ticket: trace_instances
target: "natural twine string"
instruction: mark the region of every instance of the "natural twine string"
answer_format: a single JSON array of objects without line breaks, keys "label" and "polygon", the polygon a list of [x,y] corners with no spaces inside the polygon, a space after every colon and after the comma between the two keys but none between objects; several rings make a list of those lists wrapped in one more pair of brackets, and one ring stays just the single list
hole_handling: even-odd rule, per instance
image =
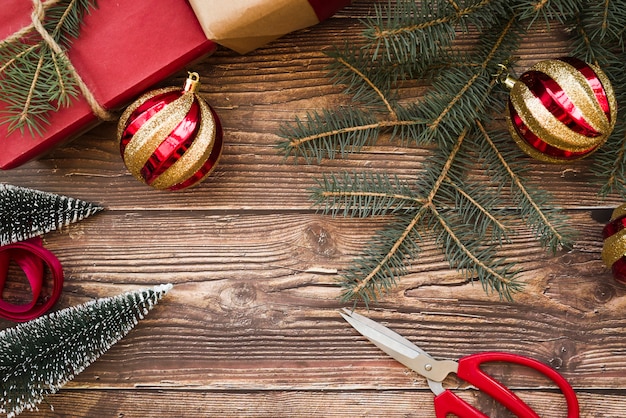
[{"label": "natural twine string", "polygon": [[43,23],[46,9],[60,2],[62,0],[50,0],[43,2],[40,0],[32,0],[33,6],[33,11],[31,15],[32,24],[25,27],[19,31],[15,32],[11,37],[4,40],[3,43],[18,40],[24,36],[33,29],[37,31],[44,41],[51,49],[56,54],[66,63],[71,74],[75,80],[82,94],[86,100],[95,116],[102,120],[110,121],[116,119],[115,115],[104,108],[97,100],[91,91],[69,59],[66,53],[63,49],[45,29]]}]

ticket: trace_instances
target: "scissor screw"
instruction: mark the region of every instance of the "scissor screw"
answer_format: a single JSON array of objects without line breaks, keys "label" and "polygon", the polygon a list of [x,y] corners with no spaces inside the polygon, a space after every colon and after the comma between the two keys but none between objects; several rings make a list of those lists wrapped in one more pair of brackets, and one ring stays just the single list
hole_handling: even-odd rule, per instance
[{"label": "scissor screw", "polygon": [[424,367],[426,371],[431,371],[432,369],[432,365],[430,364],[426,364]]}]

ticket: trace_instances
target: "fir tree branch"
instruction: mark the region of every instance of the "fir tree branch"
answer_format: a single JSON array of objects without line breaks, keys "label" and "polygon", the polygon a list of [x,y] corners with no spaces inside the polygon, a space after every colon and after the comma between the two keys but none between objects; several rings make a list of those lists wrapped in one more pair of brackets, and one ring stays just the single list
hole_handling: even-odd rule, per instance
[{"label": "fir tree branch", "polygon": [[438,192],[440,187],[448,178],[449,172],[456,157],[463,143],[468,132],[467,127],[458,137],[456,142],[450,153],[448,154],[447,159],[444,165],[441,170],[438,178],[432,187],[429,194],[426,199],[426,205],[432,205],[436,195]]},{"label": "fir tree branch", "polygon": [[[0,51],[11,57],[11,58],[6,61],[0,68],[0,76],[9,68],[13,65],[17,63],[22,58],[28,54],[33,52],[35,50],[40,47],[40,44],[35,44],[23,49],[18,52],[14,52],[16,47],[11,44],[12,48],[6,52],[5,52],[0,49]],[[7,47],[2,49],[8,49]]]},{"label": "fir tree branch", "polygon": [[515,5],[515,9],[520,15],[520,20],[528,20],[531,26],[537,19],[542,18],[547,25],[552,21],[557,21],[563,23],[575,17],[583,8],[588,3],[583,0],[518,0]]},{"label": "fir tree branch", "polygon": [[397,80],[396,75],[397,69],[393,66],[381,66],[373,63],[365,50],[347,42],[342,50],[335,48],[325,54],[334,59],[329,66],[331,78],[336,84],[345,86],[344,93],[352,96],[352,101],[357,102],[378,112],[387,112],[392,116],[395,112],[396,101],[392,86]]},{"label": "fir tree branch", "polygon": [[41,69],[44,61],[45,56],[42,54],[39,59],[30,87],[26,95],[26,98],[24,102],[24,106],[21,111],[17,120],[17,125],[27,124],[29,117],[32,99],[36,89],[37,82],[41,73]]},{"label": "fir tree branch", "polygon": [[[476,198],[464,190],[457,184],[447,177],[445,179],[447,185],[453,188],[456,192],[470,203],[472,207],[476,208],[480,213],[480,214],[488,220],[487,224],[492,225],[495,230],[502,231],[505,237],[507,232],[511,229],[506,225],[499,219],[487,208],[482,204],[478,202]],[[458,207],[461,205],[457,204],[456,206]],[[499,237],[497,241],[501,241]]]},{"label": "fir tree branch", "polygon": [[374,83],[374,82],[361,71],[359,69],[347,62],[347,60],[341,57],[337,57],[337,61],[343,65],[351,72],[362,79],[376,94],[384,104],[389,114],[391,121],[397,121],[398,117],[395,110],[382,92]]},{"label": "fir tree branch", "polygon": [[461,9],[457,3],[451,0],[446,0],[453,8],[455,12],[444,16],[423,22],[409,26],[393,29],[381,28],[381,26],[376,26],[372,38],[377,41],[387,38],[395,37],[401,34],[412,32],[422,31],[428,28],[448,23],[453,23],[458,21],[464,17],[470,15],[486,5],[490,4],[493,0],[481,0],[476,4]]},{"label": "fir tree branch", "polygon": [[431,208],[434,199],[441,185],[445,180],[456,156],[461,147],[468,130],[464,130],[459,136],[455,145],[451,151],[443,168],[440,173],[439,177],[435,182],[430,192],[426,197],[422,206],[408,223],[406,227],[393,243],[390,247],[386,254],[382,256],[377,264],[366,276],[359,280],[356,280],[356,285],[348,293],[344,293],[344,300],[348,297],[352,297],[357,294],[362,299],[364,294],[376,296],[378,292],[372,290],[381,287],[374,281],[387,265],[397,254],[400,248],[410,236],[411,233],[425,214]]},{"label": "fir tree branch", "polygon": [[453,140],[460,131],[471,126],[473,120],[488,111],[485,106],[486,100],[493,86],[493,76],[496,72],[489,69],[495,68],[494,60],[496,64],[502,63],[501,51],[506,40],[513,42],[511,38],[515,31],[516,17],[509,18],[497,33],[497,37],[486,41],[484,55],[475,54],[474,60],[480,59],[479,65],[471,64],[450,68],[433,83],[433,89],[425,95],[420,104],[421,113],[430,119],[427,123],[428,129],[425,129],[417,139],[417,144],[426,144],[436,139],[441,147],[445,141]]},{"label": "fir tree branch", "polygon": [[[386,282],[389,275],[393,282],[395,275],[393,269],[388,267],[392,259],[397,258],[400,248],[408,241],[410,241],[410,235],[415,229],[421,219],[427,211],[429,206],[425,205],[417,212],[406,226],[400,235],[382,258],[378,257],[379,261],[369,272],[366,276],[361,279],[356,279],[350,289],[343,294],[343,300],[348,301],[356,296],[365,301],[371,300],[376,301],[381,294],[381,290],[389,287],[381,284]],[[383,280],[378,277],[385,268],[387,273],[382,276]]]},{"label": "fir tree branch", "polygon": [[501,298],[512,300],[512,291],[519,290],[520,286],[515,279],[515,275],[511,275],[508,267],[501,271],[486,263],[487,257],[481,257],[477,256],[475,251],[467,246],[465,241],[456,234],[456,229],[448,224],[438,210],[435,205],[431,204],[427,207],[432,213],[437,221],[444,230],[448,238],[454,242],[452,244],[448,242],[445,246],[448,257],[455,265],[453,257],[450,254],[450,248],[453,248],[462,254],[461,260],[455,267],[465,272],[466,277],[471,276],[474,272],[478,272],[478,277],[486,291],[493,290],[497,291]]},{"label": "fir tree branch", "polygon": [[508,174],[511,183],[519,193],[518,199],[522,202],[522,214],[526,219],[530,226],[536,233],[541,242],[551,249],[554,254],[558,248],[571,246],[571,239],[559,231],[563,226],[555,223],[547,213],[537,201],[535,197],[529,190],[521,179],[514,171],[509,163],[499,151],[489,134],[481,122],[477,119],[476,123],[481,133],[484,140],[491,148],[499,161]]},{"label": "fir tree branch", "polygon": [[300,147],[305,143],[325,138],[347,134],[352,134],[366,131],[377,130],[387,127],[393,127],[404,124],[407,125],[411,122],[406,121],[399,123],[388,121],[381,121],[379,122],[371,123],[366,125],[354,126],[308,135],[304,137],[295,139],[289,142],[288,146],[295,149]]},{"label": "fir tree branch", "polygon": [[399,106],[390,97],[389,88],[380,86],[382,76],[390,77],[390,73],[383,71],[370,71],[371,61],[365,61],[358,52],[348,47],[344,52],[335,51],[327,54],[333,57],[336,63],[331,69],[335,72],[337,78],[348,85],[347,92],[353,93],[353,100],[363,97],[367,99],[367,104],[371,104],[375,98],[382,104],[387,113],[385,119],[379,119],[370,112],[364,112],[353,107],[341,108],[336,111],[326,110],[307,114],[305,122],[297,119],[295,125],[281,125],[281,136],[288,140],[277,143],[277,147],[283,150],[285,156],[304,157],[307,162],[315,159],[319,162],[323,157],[334,158],[338,149],[342,157],[348,152],[357,152],[366,144],[374,144],[382,131],[389,131],[393,140],[396,136],[405,137],[423,125],[424,121]]},{"label": "fir tree branch", "polygon": [[455,28],[459,27],[465,32],[470,24],[477,27],[488,26],[494,23],[509,10],[508,2],[500,0],[464,0],[459,3],[452,1],[442,1],[416,2],[412,0],[397,0],[392,10],[391,1],[387,8],[375,6],[375,17],[366,21],[365,38],[369,40],[373,60],[380,58],[384,62],[392,62],[400,64],[417,63],[406,68],[426,68],[439,53],[449,47],[456,36]]},{"label": "fir tree branch", "polygon": [[349,152],[358,152],[364,145],[376,143],[382,129],[390,129],[394,131],[406,127],[422,126],[424,122],[418,119],[408,120],[385,120],[379,121],[374,119],[372,115],[353,108],[342,108],[336,111],[324,110],[320,113],[308,113],[304,122],[297,118],[295,125],[282,125],[280,135],[287,140],[277,143],[277,148],[281,149],[285,156],[303,157],[307,162],[314,160],[320,161],[324,158],[335,158],[338,151],[342,157]]},{"label": "fir tree branch", "polygon": [[317,187],[313,188],[311,197],[314,201],[314,205],[322,209],[323,213],[335,216],[341,213],[345,216],[356,216],[360,217],[377,216],[383,216],[389,214],[394,214],[402,211],[406,212],[418,207],[423,203],[423,199],[416,195],[405,182],[401,182],[396,176],[392,181],[387,175],[365,173],[353,174],[344,173],[340,177],[334,174],[322,178]]},{"label": "fir tree branch", "polygon": [[[486,289],[498,289],[506,299],[510,297],[510,292],[516,289],[513,277],[502,279],[507,273],[512,271],[510,266],[499,267],[499,262],[492,257],[476,262],[482,256],[487,257],[488,252],[464,244],[460,236],[451,231],[437,210],[429,210],[439,204],[446,205],[442,187],[451,183],[450,174],[456,158],[473,123],[471,118],[461,117],[464,122],[460,123],[458,115],[466,114],[471,107],[470,114],[479,114],[493,86],[491,67],[495,68],[494,60],[500,62],[499,51],[513,28],[515,19],[510,17],[496,37],[489,44],[479,63],[466,61],[457,67],[460,71],[452,88],[445,80],[436,85],[431,96],[427,96],[416,106],[397,113],[401,120],[426,122],[432,135],[442,138],[437,152],[445,160],[439,165],[433,165],[430,169],[435,177],[422,187],[423,191],[416,195],[412,192],[398,195],[391,190],[387,193],[381,191],[372,184],[367,184],[355,190],[346,180],[339,184],[333,176],[330,182],[326,180],[314,194],[317,207],[324,206],[325,213],[337,214],[342,208],[344,214],[362,215],[394,213],[392,207],[403,205],[410,196],[417,196],[409,206],[403,206],[404,214],[401,222],[380,233],[363,258],[356,260],[354,269],[345,273],[343,300],[355,298],[368,302],[374,300],[388,289],[395,281],[395,276],[406,273],[402,263],[415,257],[419,248],[412,238],[418,237],[417,226],[425,222],[426,217],[434,214],[448,237],[447,243],[453,242],[456,250],[447,254],[455,257],[450,259],[451,264],[467,273],[476,272]],[[505,237],[507,228],[492,214],[484,215],[489,210],[469,195],[463,207],[459,209],[459,214],[465,217],[476,216],[475,234],[484,235],[488,228],[492,230],[494,239],[500,242]],[[457,129],[461,129],[450,150],[446,137]],[[459,186],[449,188],[455,191],[454,196],[463,195]],[[431,109],[425,112],[421,109],[425,106]],[[442,90],[452,92],[448,97]],[[421,117],[422,113],[431,117],[427,118]]]},{"label": "fir tree branch", "polygon": [[[395,286],[397,276],[406,274],[406,264],[408,260],[417,256],[420,251],[418,243],[421,239],[416,228],[410,226],[414,215],[405,214],[395,217],[387,227],[377,232],[369,247],[364,252],[363,256],[354,260],[352,268],[345,273],[340,284],[343,289],[342,300],[364,301],[366,305],[377,299]],[[380,259],[382,254],[389,254],[383,269],[379,269],[377,275],[369,280],[369,284],[355,293],[355,290],[365,275],[374,271],[380,266]],[[397,243],[397,248],[393,251],[389,251],[390,242]],[[406,240],[396,241],[397,237],[407,233]]]},{"label": "fir tree branch", "polygon": [[[67,31],[71,31],[72,27],[77,28],[80,24],[80,20],[76,21],[71,21],[69,16],[75,16],[74,12],[76,9],[78,0],[71,0],[70,2],[62,13],[57,22],[54,26],[51,36],[55,39],[60,39],[62,35],[62,31],[68,24]],[[67,46],[71,38],[65,38],[63,43]],[[79,31],[75,31],[73,35],[77,36]]]},{"label": "fir tree branch", "polygon": [[55,77],[57,81],[55,88],[50,93],[50,100],[57,101],[60,107],[65,107],[69,106],[71,102],[70,98],[76,96],[76,90],[72,88],[72,86],[68,84],[67,80],[70,76],[66,73],[66,69],[59,61],[58,57],[53,54],[52,57],[54,68]]},{"label": "fir tree branch", "polygon": [[[475,254],[448,228],[437,210],[429,211],[430,207],[436,207],[434,202],[437,197],[443,183],[450,179],[449,173],[453,165],[457,154],[463,145],[463,141],[468,132],[467,126],[459,136],[452,150],[447,154],[447,158],[443,165],[437,168],[439,175],[429,187],[429,192],[424,205],[393,243],[378,264],[361,280],[352,278],[349,282],[357,285],[343,294],[345,298],[357,296],[363,299],[371,299],[380,293],[380,289],[384,289],[388,286],[380,284],[380,273],[390,261],[397,259],[396,251],[403,246],[415,227],[428,212],[434,213],[440,224],[444,225],[448,236],[455,242],[454,247],[458,250],[455,255],[456,259],[450,259],[452,265],[464,270],[467,274],[471,271],[476,272],[486,289],[494,289],[501,293],[501,297],[510,298],[511,292],[520,288],[514,281],[515,274],[511,277],[506,277],[512,271],[510,266],[505,266],[498,270],[490,266],[483,260]],[[514,23],[514,19],[510,19],[491,46],[480,65],[472,67],[477,70],[462,86],[451,100],[445,100],[447,103],[434,120],[436,126],[460,103],[461,99],[480,78],[488,67],[512,28]],[[447,240],[446,253],[450,256],[455,253],[449,253],[451,243]],[[488,89],[477,96],[483,98],[487,96]],[[501,222],[495,222],[495,227],[502,226]],[[458,257],[464,255],[465,259],[459,261]],[[354,273],[350,273],[349,277],[354,277]],[[423,102],[430,102],[427,97]],[[479,253],[486,257],[486,252]],[[388,273],[394,270],[387,268]]]},{"label": "fir tree branch", "polygon": [[439,126],[444,119],[451,111],[454,107],[461,99],[479,77],[481,73],[475,73],[460,90],[450,101],[448,104],[437,117],[434,121],[428,124],[428,128],[431,130],[437,130]]}]

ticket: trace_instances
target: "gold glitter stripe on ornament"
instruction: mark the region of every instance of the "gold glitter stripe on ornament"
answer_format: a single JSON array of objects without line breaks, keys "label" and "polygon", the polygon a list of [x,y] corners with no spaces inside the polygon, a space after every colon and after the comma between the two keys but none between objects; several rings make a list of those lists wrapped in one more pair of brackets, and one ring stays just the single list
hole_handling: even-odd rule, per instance
[{"label": "gold glitter stripe on ornament", "polygon": [[141,175],[141,170],[157,148],[171,133],[185,117],[189,111],[194,99],[193,94],[184,94],[180,98],[170,103],[143,124],[135,134],[126,147],[124,154],[124,160],[131,174],[140,180],[144,181]]},{"label": "gold glitter stripe on ornament", "polygon": [[[215,145],[215,140],[217,128],[213,115],[208,105],[202,98],[198,98],[197,101],[200,107],[200,126],[191,145],[181,157],[156,179],[151,185],[158,189],[165,189],[182,182],[194,175],[206,162],[210,155]],[[199,178],[198,182],[202,181]]]},{"label": "gold glitter stripe on ornament", "polygon": [[[506,118],[509,131],[511,136],[521,150],[531,157],[536,159],[542,161],[553,163],[558,163],[563,164],[571,161],[574,159],[569,159],[557,158],[541,152],[533,147],[523,138],[518,134],[515,126],[512,121],[509,106],[507,106],[506,110],[507,118]],[[578,158],[582,158],[582,156]]]},{"label": "gold glitter stripe on ornament", "polygon": [[610,221],[611,222],[625,215],[626,215],[626,204],[622,204],[613,210]]},{"label": "gold glitter stripe on ornament", "polygon": [[571,101],[581,112],[584,120],[595,130],[601,134],[605,134],[611,130],[609,120],[600,106],[593,90],[589,84],[585,76],[577,69],[568,63],[558,60],[546,60],[536,64],[531,68],[544,73],[556,82]]},{"label": "gold glitter stripe on ornament", "polygon": [[[168,87],[150,91],[142,95],[138,98],[126,108],[120,117],[120,122],[117,127],[117,137],[118,139],[122,138],[124,131],[127,127],[128,121],[133,112],[143,104],[147,100],[162,94],[170,92],[176,90],[181,90],[176,87]],[[125,123],[120,123],[123,121]]]},{"label": "gold glitter stripe on ornament", "polygon": [[521,82],[517,82],[511,91],[510,95],[510,99],[519,116],[526,125],[535,135],[548,144],[554,147],[571,152],[579,152],[587,150],[595,146],[600,142],[598,137],[592,138],[577,133],[573,131],[551,114],[539,98],[536,97],[525,84]]},{"label": "gold glitter stripe on ornament", "polygon": [[601,255],[604,263],[607,267],[611,268],[611,266],[623,256],[626,255],[626,230],[622,230],[604,240],[603,247]]}]

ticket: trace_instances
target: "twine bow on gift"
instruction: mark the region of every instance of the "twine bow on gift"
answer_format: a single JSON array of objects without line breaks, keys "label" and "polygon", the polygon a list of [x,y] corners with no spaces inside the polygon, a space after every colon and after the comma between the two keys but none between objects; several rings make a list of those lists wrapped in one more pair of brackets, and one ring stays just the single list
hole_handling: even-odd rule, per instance
[{"label": "twine bow on gift", "polygon": [[[72,63],[67,54],[70,38],[76,37],[82,18],[89,10],[90,5],[81,5],[71,0],[32,0],[33,8],[31,15],[31,23],[0,42],[0,90],[6,93],[3,100],[10,105],[2,112],[9,115],[9,131],[26,126],[32,131],[40,132],[41,122],[46,122],[45,113],[58,110],[62,106],[68,106],[71,97],[76,95],[74,87],[78,88],[96,117],[102,120],[115,120],[116,116],[101,105]],[[54,8],[55,15],[61,16],[56,22],[46,21],[46,12]],[[41,38],[40,42],[34,42],[31,35],[34,29]],[[46,24],[53,27],[52,31],[46,28]],[[43,79],[44,75],[50,75],[50,79]]]},{"label": "twine bow on gift", "polygon": [[[73,65],[62,48],[46,30],[43,25],[43,21],[45,17],[45,11],[44,4],[39,0],[33,0],[34,9],[32,15],[32,25],[46,43],[59,57],[65,61],[82,94],[90,106],[93,112],[99,119],[106,120],[113,120],[116,118],[109,112],[98,102],[93,94]],[[60,0],[54,0],[54,3],[58,3]]]}]

